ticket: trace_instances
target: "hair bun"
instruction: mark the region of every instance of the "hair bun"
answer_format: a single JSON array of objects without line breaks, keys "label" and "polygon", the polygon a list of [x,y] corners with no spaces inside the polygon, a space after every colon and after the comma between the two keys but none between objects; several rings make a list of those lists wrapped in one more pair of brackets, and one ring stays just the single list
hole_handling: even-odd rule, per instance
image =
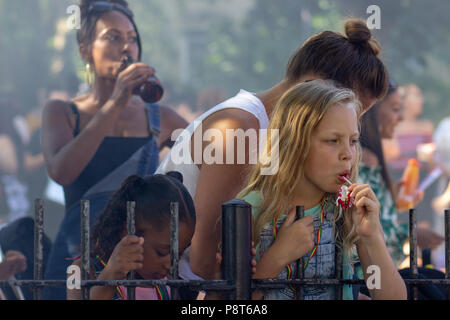
[{"label": "hair bun", "polygon": [[370,47],[374,55],[378,55],[381,51],[381,47],[377,40],[372,37],[372,32],[368,27],[366,21],[359,19],[348,19],[345,23],[345,33],[350,43],[359,46],[363,46]]},{"label": "hair bun", "polygon": [[183,183],[183,176],[180,172],[176,171],[170,171],[166,173],[166,175],[174,178],[182,183]]},{"label": "hair bun", "polygon": [[371,39],[372,35],[365,21],[361,19],[350,19],[346,21],[345,26],[345,32],[347,37],[350,42],[354,43],[367,42]]}]

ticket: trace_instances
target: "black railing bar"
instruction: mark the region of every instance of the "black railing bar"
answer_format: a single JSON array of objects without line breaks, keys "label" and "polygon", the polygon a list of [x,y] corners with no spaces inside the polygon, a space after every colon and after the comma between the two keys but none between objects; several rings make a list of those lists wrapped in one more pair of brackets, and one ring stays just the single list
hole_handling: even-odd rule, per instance
[{"label": "black railing bar", "polygon": [[[304,279],[304,258],[302,257],[297,260],[296,267],[297,265],[297,270],[296,279]],[[302,286],[297,286],[296,289],[296,300],[304,300],[304,287]],[[296,209],[296,220],[300,220],[300,219],[304,218],[304,206],[297,206]]]},{"label": "black railing bar", "polygon": [[[229,289],[235,287],[233,284],[226,280],[165,280],[81,280],[81,286],[139,286],[144,287],[144,286],[167,285],[175,287],[198,287],[215,286]],[[13,285],[17,286],[30,287],[57,286],[66,286],[67,282],[66,280],[0,280],[0,287],[4,287]]]},{"label": "black railing bar", "polygon": [[[81,200],[81,218],[80,216],[81,224],[81,239],[81,281],[90,279],[90,243],[90,202],[87,200]],[[81,300],[89,300],[89,288],[81,286]]]},{"label": "black railing bar", "polygon": [[[450,209],[446,209],[444,217],[445,221],[445,278],[450,281]],[[447,300],[450,300],[450,287],[447,287]]]},{"label": "black railing bar", "polygon": [[[251,282],[253,282],[255,287],[266,287],[272,285],[305,285],[309,286],[320,285],[364,285],[365,281],[361,279],[344,279],[340,280],[336,279],[298,279],[292,280],[283,279],[285,280],[277,279],[255,279]],[[406,284],[425,285],[433,285],[450,286],[450,279],[403,279]]]},{"label": "black railing bar", "polygon": [[[43,199],[35,199],[35,211],[34,234],[34,280],[43,280],[43,239],[44,229],[43,225],[44,221]],[[42,288],[35,288],[33,296],[34,300],[42,300]]]},{"label": "black railing bar", "polygon": [[[172,202],[170,205],[171,216],[170,225],[170,257],[171,261],[170,268],[170,279],[174,280],[178,279],[178,275],[179,253],[179,202]],[[171,300],[179,300],[179,293],[176,287],[171,287]]]},{"label": "black railing bar", "polygon": [[[135,222],[135,211],[136,203],[133,201],[127,201],[127,234],[130,235],[135,235],[136,231]],[[127,287],[127,300],[135,300],[136,295],[135,294],[136,291],[134,286],[131,286]],[[135,278],[136,271],[132,270],[127,275],[127,280],[134,280]]]},{"label": "black railing bar", "polygon": [[[143,286],[166,285],[177,287],[203,287],[207,286],[211,287],[215,286],[219,287],[228,288],[235,286],[227,280],[82,280],[80,284],[87,286]],[[334,279],[292,279],[288,280],[274,279],[254,279],[252,282],[252,288],[266,287],[272,285],[281,286],[292,285],[303,285],[307,286],[316,285],[361,285],[366,283],[361,279],[344,279],[340,280]],[[67,280],[0,280],[0,287],[12,286],[66,286]],[[403,279],[407,284],[426,285],[431,285],[450,286],[450,279]]]},{"label": "black railing bar", "polygon": [[[417,235],[416,220],[416,216],[415,209],[411,208],[409,211],[409,226],[410,248],[410,275],[412,279],[418,278],[417,254]],[[412,285],[409,289],[413,291],[411,296],[412,300],[418,300],[418,288]]]},{"label": "black railing bar", "polygon": [[222,277],[227,280],[235,284],[236,290],[225,297],[226,300],[251,300],[251,206],[247,202],[237,199],[226,202],[222,206]]},{"label": "black railing bar", "polygon": [[[445,210],[445,257],[446,269],[445,273],[446,279],[417,279],[418,275],[417,262],[417,231],[416,226],[415,209],[410,209],[410,245],[411,279],[403,279],[407,285],[413,286],[413,296],[416,300],[418,296],[418,289],[414,286],[434,285],[448,286],[448,296],[450,299],[450,242],[449,221],[450,217],[449,210]],[[35,280],[4,280],[0,281],[0,287],[5,286],[29,286],[37,288],[35,291],[35,299],[41,299],[41,293],[39,287],[46,286],[66,286],[66,280],[42,280],[42,274],[43,258],[40,263],[39,246],[42,253],[43,253],[42,241],[43,233],[43,209],[42,200],[37,199],[35,203],[35,259],[34,263],[35,273]],[[212,280],[208,281],[202,280],[195,281],[191,280],[113,280],[106,281],[91,280],[81,280],[82,286],[109,285],[121,285],[128,286],[145,285],[149,286],[156,285],[168,285],[176,287],[200,287],[204,288],[208,287],[215,290],[232,290],[237,287],[225,280]],[[301,287],[311,285],[332,285],[339,286],[351,284],[364,284],[364,280],[348,279],[301,279],[291,280],[269,279],[260,279],[252,281],[252,288],[267,288],[272,285],[276,288],[281,285],[285,286],[291,284]],[[82,279],[89,279],[89,201],[82,201],[82,226],[81,230],[82,250]],[[340,262],[335,265],[339,266]]]},{"label": "black railing bar", "polygon": [[[342,237],[343,231],[343,218],[336,222],[336,226],[335,229],[338,234],[335,244],[335,279],[339,281],[343,279],[343,241]],[[343,300],[343,292],[341,282],[338,282],[338,284],[335,288],[335,300]],[[316,279],[319,280],[321,279]]]}]

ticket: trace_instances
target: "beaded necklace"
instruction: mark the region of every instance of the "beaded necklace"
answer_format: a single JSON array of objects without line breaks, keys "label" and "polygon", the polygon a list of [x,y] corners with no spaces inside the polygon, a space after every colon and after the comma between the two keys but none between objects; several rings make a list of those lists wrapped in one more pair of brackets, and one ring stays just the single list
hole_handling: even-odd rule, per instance
[{"label": "beaded necklace", "polygon": [[310,255],[308,259],[304,265],[305,270],[311,260],[313,258],[317,251],[318,246],[320,242],[322,233],[322,227],[325,214],[324,206],[325,198],[324,198],[321,203],[321,209],[322,211],[320,217],[320,225],[317,232],[316,237],[316,242],[315,246]]}]

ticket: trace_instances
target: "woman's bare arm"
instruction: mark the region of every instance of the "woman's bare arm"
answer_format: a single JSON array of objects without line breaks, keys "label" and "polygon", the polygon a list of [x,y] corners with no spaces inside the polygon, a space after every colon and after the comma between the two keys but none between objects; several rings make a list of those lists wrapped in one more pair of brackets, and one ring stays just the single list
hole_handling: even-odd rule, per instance
[{"label": "woman's bare arm", "polygon": [[68,116],[68,107],[67,103],[60,101],[50,101],[44,109],[43,114],[42,140],[43,152],[48,172],[51,178],[62,185],[68,185],[74,181],[87,165],[94,155],[102,141],[109,131],[120,112],[120,109],[114,106],[113,102],[107,102],[80,133],[77,137],[73,137],[73,131]]},{"label": "woman's bare arm", "polygon": [[[197,181],[196,192],[194,199],[197,217],[195,230],[191,245],[190,256],[190,262],[192,270],[195,274],[207,279],[212,279],[215,262],[215,255],[217,251],[218,244],[221,240],[221,207],[223,203],[232,199],[246,186],[250,166],[248,162],[250,146],[248,143],[240,150],[235,147],[234,154],[234,164],[218,163],[208,163],[203,159],[200,169],[200,173]],[[256,118],[245,111],[233,111],[221,114],[214,114],[211,119],[203,123],[203,134],[209,129],[215,129],[223,135],[224,139],[221,145],[215,145],[221,149],[224,161],[227,153],[226,140],[226,130],[241,129],[245,131],[249,129],[256,130],[260,127]],[[237,164],[237,153],[244,153],[246,164]],[[207,146],[211,146],[211,142],[204,142],[201,148],[202,154]],[[193,143],[191,147],[191,154],[194,155],[195,144]]]}]

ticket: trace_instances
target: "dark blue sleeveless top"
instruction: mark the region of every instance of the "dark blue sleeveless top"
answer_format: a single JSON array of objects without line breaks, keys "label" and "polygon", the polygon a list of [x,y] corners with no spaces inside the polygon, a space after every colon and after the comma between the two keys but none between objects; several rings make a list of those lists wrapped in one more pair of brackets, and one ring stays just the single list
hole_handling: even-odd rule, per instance
[{"label": "dark blue sleeveless top", "polygon": [[[108,175],[122,165],[141,148],[144,148],[139,160],[139,165],[137,171],[132,173],[137,174],[142,176],[154,173],[158,165],[158,161],[159,151],[157,141],[160,130],[160,119],[159,106],[155,104],[147,104],[147,115],[151,134],[147,137],[142,138],[130,137],[105,137],[91,160],[78,177],[72,184],[64,187],[64,192],[66,204],[66,212],[73,205],[79,202],[87,192]],[[75,138],[80,132],[79,125],[79,112],[75,104],[71,103],[71,107],[76,119],[74,134]],[[110,189],[113,191],[121,186],[118,180]]]}]

